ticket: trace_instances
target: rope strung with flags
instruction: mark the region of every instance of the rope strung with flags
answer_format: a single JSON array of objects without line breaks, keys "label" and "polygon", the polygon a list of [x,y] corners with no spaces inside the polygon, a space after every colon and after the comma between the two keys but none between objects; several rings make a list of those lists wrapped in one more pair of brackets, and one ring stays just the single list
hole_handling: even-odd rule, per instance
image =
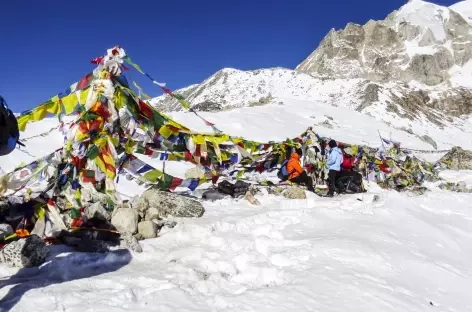
[{"label": "rope strung with flags", "polygon": [[[212,123],[208,121],[201,116],[194,110],[190,108],[190,104],[185,98],[185,97],[166,88],[166,84],[158,82],[147,73],[143,71],[141,67],[137,64],[133,62],[129,56],[123,58],[126,62],[132,66],[139,72],[147,77],[155,84],[160,87],[163,92],[178,101],[184,109],[195,114],[198,117],[208,126],[212,127],[213,130],[217,133],[221,133],[223,132],[219,129]],[[133,82],[134,85],[145,98],[150,99],[150,98],[137,83]]]}]

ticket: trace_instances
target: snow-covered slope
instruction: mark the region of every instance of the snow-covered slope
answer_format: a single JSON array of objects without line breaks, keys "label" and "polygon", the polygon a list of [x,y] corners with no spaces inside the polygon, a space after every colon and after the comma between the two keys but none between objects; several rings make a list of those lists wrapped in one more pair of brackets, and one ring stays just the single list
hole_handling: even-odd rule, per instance
[{"label": "snow-covered slope", "polygon": [[460,14],[467,22],[472,23],[472,2],[471,0],[467,0],[465,1],[461,1],[449,7],[451,9]]},{"label": "snow-covered slope", "polygon": [[[326,199],[309,193],[307,200],[288,200],[264,193],[256,195],[262,206],[252,206],[245,200],[224,200],[213,203],[205,202],[205,215],[199,219],[178,219],[176,228],[163,230],[159,238],[143,241],[144,253],[138,254],[127,251],[115,251],[104,255],[73,252],[57,246],[41,268],[17,271],[0,264],[0,311],[198,311],[401,311],[467,311],[472,309],[472,301],[469,295],[472,284],[472,267],[469,260],[472,255],[472,238],[469,233],[472,225],[471,195],[443,191],[431,184],[431,192],[421,196],[382,190],[372,183],[367,194]],[[380,146],[377,129],[383,136],[402,141],[404,146],[419,149],[431,149],[430,145],[417,137],[360,112],[352,111],[343,106],[330,106],[323,102],[283,98],[263,106],[238,108],[215,113],[201,112],[203,116],[227,133],[261,141],[280,140],[296,135],[314,123],[317,132],[348,142]],[[38,156],[62,145],[62,136],[58,128],[36,141],[33,137],[58,124],[55,118],[28,125],[24,138],[30,138],[24,153],[16,150],[11,158],[2,158],[1,167],[13,168],[25,159],[18,155]],[[441,149],[448,147],[454,140],[468,143],[471,149],[470,134],[446,128],[429,133]],[[173,112],[172,117],[194,130],[208,132],[212,130],[192,113]],[[144,187],[121,177],[116,189],[124,198],[143,192]],[[186,167],[183,163],[166,162],[166,172],[182,177]],[[462,172],[447,172],[445,178],[456,181],[464,180]],[[437,160],[442,154],[417,154]],[[143,157],[156,167],[161,163]]]},{"label": "snow-covered slope", "polygon": [[144,252],[140,254],[124,251],[116,251],[105,254],[92,254],[72,252],[56,246],[47,262],[38,269],[15,270],[0,264],[0,310],[13,312],[26,311],[235,311],[353,311],[416,312],[433,310],[444,311],[470,311],[472,307],[470,292],[472,285],[472,268],[469,260],[472,254],[470,229],[472,225],[471,195],[447,192],[438,189],[419,197],[379,189],[371,184],[369,192],[359,198],[346,196],[333,199],[320,198],[313,194],[305,200],[289,200],[265,194],[256,195],[262,206],[254,207],[244,200],[225,200],[213,203],[204,203],[206,211],[201,219],[178,219],[176,228],[163,230],[158,238],[142,242]]}]

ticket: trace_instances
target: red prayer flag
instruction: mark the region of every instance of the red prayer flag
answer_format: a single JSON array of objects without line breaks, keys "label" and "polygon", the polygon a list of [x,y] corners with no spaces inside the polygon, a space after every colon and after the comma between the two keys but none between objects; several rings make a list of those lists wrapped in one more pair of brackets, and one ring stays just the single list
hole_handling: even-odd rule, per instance
[{"label": "red prayer flag", "polygon": [[173,177],[172,180],[171,185],[169,187],[170,190],[175,190],[176,187],[180,186],[183,180],[179,178],[175,177]]}]

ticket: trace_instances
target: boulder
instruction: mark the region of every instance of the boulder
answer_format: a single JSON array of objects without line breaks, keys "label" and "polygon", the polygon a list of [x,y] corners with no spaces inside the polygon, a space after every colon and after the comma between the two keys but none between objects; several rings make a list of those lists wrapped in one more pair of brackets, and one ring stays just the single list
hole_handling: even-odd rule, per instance
[{"label": "boulder", "polygon": [[141,221],[138,225],[138,232],[141,236],[142,238],[146,239],[153,238],[157,237],[158,229],[158,225],[152,221]]},{"label": "boulder", "polygon": [[160,219],[160,215],[159,214],[160,212],[158,208],[152,207],[146,211],[145,220],[147,221],[151,221],[156,219]]},{"label": "boulder", "polygon": [[13,234],[13,228],[8,224],[0,224],[0,240],[12,234]]},{"label": "boulder", "polygon": [[440,162],[446,164],[449,169],[454,170],[472,170],[472,151],[467,150],[463,150],[463,149],[459,147],[455,147],[440,159]]},{"label": "boulder", "polygon": [[111,217],[109,213],[103,206],[100,202],[98,202],[93,204],[85,209],[85,213],[87,218],[90,219],[94,218],[97,219],[108,221],[112,218]]},{"label": "boulder", "polygon": [[155,189],[150,189],[145,191],[141,197],[146,199],[150,204],[151,207],[156,208],[159,212],[159,217],[164,218],[169,216],[178,217],[201,217],[205,211],[203,205],[199,202],[191,198]]},{"label": "boulder", "polygon": [[133,209],[137,209],[140,217],[143,218],[144,218],[149,208],[149,203],[147,199],[143,197],[137,196],[132,199],[131,200],[129,203]]},{"label": "boulder", "polygon": [[38,266],[44,263],[46,259],[49,254],[49,250],[43,240],[36,235],[31,235],[31,236],[17,240],[6,245],[0,252],[0,262],[6,263],[8,265],[14,267],[25,268]]},{"label": "boulder", "polygon": [[117,208],[111,219],[112,224],[120,233],[127,234],[132,234],[136,233],[137,229],[138,221],[139,215],[138,217],[138,212],[136,209],[126,208]]},{"label": "boulder", "polygon": [[304,189],[297,187],[294,186],[289,188],[283,193],[284,197],[285,197],[289,199],[306,199],[306,194]]}]

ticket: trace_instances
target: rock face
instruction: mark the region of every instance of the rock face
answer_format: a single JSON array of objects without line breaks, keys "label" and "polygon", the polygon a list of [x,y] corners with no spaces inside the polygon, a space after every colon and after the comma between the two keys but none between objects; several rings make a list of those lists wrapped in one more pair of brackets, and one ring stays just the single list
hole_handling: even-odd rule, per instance
[{"label": "rock face", "polygon": [[446,164],[449,169],[454,170],[472,170],[472,151],[464,150],[459,147],[454,147],[451,151],[441,158],[440,162]]},{"label": "rock face", "polygon": [[145,191],[141,197],[145,199],[149,202],[150,207],[157,209],[159,212],[159,219],[165,218],[169,216],[178,217],[201,217],[204,213],[204,208],[201,203],[193,199],[168,192],[158,190],[154,189],[150,189]]},{"label": "rock face", "polygon": [[133,234],[137,232],[138,218],[139,217],[137,209],[127,208],[117,208],[112,217],[111,220],[112,225],[121,233],[126,234]]},{"label": "rock face", "polygon": [[49,250],[43,241],[39,237],[35,235],[31,235],[31,236],[17,240],[6,245],[0,252],[0,262],[6,263],[8,265],[13,267],[26,268],[31,267],[38,266],[44,263],[46,259],[49,254]]},{"label": "rock face", "polygon": [[314,52],[298,66],[297,70],[317,76],[333,78],[360,78],[378,82],[395,81],[418,81],[427,85],[436,85],[448,80],[450,76],[449,71],[454,65],[462,66],[472,57],[472,27],[460,14],[447,8],[421,1],[412,1],[388,16],[384,21],[370,21],[363,26],[349,22],[344,29],[338,30],[332,29],[325,37]]},{"label": "rock face", "polygon": [[304,189],[297,187],[291,187],[287,189],[283,194],[284,197],[290,199],[306,199],[306,194]]}]

